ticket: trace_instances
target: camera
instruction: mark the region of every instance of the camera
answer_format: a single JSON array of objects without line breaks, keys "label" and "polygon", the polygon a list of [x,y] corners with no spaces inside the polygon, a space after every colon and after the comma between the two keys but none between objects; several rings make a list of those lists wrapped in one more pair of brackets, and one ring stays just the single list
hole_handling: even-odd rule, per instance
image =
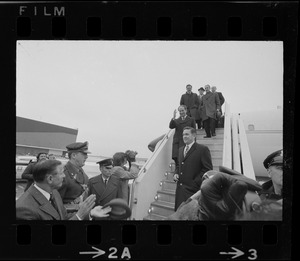
[{"label": "camera", "polygon": [[135,162],[136,160],[136,158],[135,158],[138,153],[136,151],[128,150],[125,152],[127,160],[130,162]]}]

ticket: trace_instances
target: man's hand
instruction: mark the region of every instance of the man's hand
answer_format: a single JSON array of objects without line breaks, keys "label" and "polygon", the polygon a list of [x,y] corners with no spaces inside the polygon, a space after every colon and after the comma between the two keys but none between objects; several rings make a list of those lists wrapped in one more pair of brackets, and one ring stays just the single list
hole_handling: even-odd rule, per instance
[{"label": "man's hand", "polygon": [[176,119],[177,108],[176,110],[175,108],[173,115],[173,119]]},{"label": "man's hand", "polygon": [[85,219],[85,218],[90,212],[94,206],[95,204],[96,196],[93,194],[88,197],[79,205],[79,209],[77,213],[76,213],[80,219]]},{"label": "man's hand", "polygon": [[96,206],[96,207],[92,209],[90,214],[91,214],[92,217],[96,217],[100,218],[104,217],[108,217],[110,215],[107,213],[111,212],[111,207],[109,206],[105,208],[102,208],[102,206]]},{"label": "man's hand", "polygon": [[179,179],[179,175],[178,174],[174,174],[173,177],[173,178],[176,183]]}]

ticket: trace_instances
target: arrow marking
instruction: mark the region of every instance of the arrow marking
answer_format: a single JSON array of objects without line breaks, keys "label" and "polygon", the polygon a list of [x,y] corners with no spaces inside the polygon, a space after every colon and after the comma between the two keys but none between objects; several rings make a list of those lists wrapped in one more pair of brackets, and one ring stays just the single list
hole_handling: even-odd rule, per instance
[{"label": "arrow marking", "polygon": [[236,252],[220,252],[220,254],[234,255],[232,256],[232,260],[233,259],[238,257],[242,255],[245,255],[243,254],[245,253],[240,250],[236,248],[232,247],[231,248]]},{"label": "arrow marking", "polygon": [[105,254],[105,251],[102,250],[92,246],[93,249],[97,251],[89,251],[79,252],[79,254],[96,254],[91,258],[95,258],[101,255]]}]

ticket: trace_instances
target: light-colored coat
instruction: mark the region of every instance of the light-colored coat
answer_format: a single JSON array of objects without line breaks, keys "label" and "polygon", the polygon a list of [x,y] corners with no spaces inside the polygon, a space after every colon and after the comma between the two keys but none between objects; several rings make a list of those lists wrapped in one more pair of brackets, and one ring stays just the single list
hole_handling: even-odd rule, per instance
[{"label": "light-colored coat", "polygon": [[131,166],[130,171],[125,170],[124,168],[120,166],[116,166],[112,168],[112,175],[120,179],[121,183],[122,191],[122,197],[128,204],[129,202],[129,191],[128,180],[130,179],[134,179],[138,177],[139,169],[137,165],[133,163],[131,163]]},{"label": "light-colored coat", "polygon": [[220,102],[219,97],[217,93],[207,92],[202,98],[201,104],[200,105],[202,108],[202,113],[201,117],[203,121],[208,119],[209,118],[217,119],[216,114],[218,108],[220,111]]}]

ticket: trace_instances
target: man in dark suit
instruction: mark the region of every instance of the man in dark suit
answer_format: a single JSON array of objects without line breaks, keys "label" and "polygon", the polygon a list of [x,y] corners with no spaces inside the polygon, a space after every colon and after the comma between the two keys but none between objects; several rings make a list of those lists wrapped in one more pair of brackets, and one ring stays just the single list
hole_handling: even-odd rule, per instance
[{"label": "man in dark suit", "polygon": [[177,166],[178,160],[178,154],[179,148],[185,145],[183,140],[183,136],[182,135],[184,127],[190,126],[191,127],[196,128],[196,125],[195,120],[187,115],[187,107],[184,105],[182,105],[178,107],[179,115],[181,117],[176,118],[176,109],[174,110],[173,117],[170,122],[169,124],[169,128],[171,129],[175,129],[175,132],[173,137],[172,150],[172,158]]},{"label": "man in dark suit", "polygon": [[96,206],[101,205],[99,206],[103,206],[107,203],[116,198],[122,198],[122,184],[119,178],[112,174],[113,162],[111,158],[110,158],[98,162],[101,173],[101,174],[90,179],[88,185],[89,190],[89,194],[95,194],[96,196]]},{"label": "man in dark suit", "polygon": [[89,196],[80,206],[80,207],[76,213],[67,213],[62,201],[61,197],[57,190],[57,188],[61,187],[65,175],[63,172],[63,166],[61,162],[57,160],[46,160],[37,163],[33,171],[33,178],[35,183],[16,201],[16,219],[29,220],[79,220],[86,219],[90,216],[108,216],[107,213],[111,210],[106,210],[99,207],[92,210],[95,204],[95,195]]},{"label": "man in dark suit", "polygon": [[179,149],[179,153],[178,164],[175,171],[174,179],[177,183],[175,199],[175,212],[180,204],[185,201],[191,196],[199,190],[202,182],[202,177],[204,174],[206,172],[213,169],[210,151],[208,147],[204,145],[198,144],[196,141],[196,129],[189,127],[185,127],[183,131],[183,138],[185,145]]},{"label": "man in dark suit", "polygon": [[180,105],[185,105],[187,108],[187,115],[195,119],[196,121],[197,116],[197,112],[199,105],[199,101],[198,96],[197,94],[192,92],[192,85],[188,84],[186,87],[186,93],[182,95],[180,101]]}]

